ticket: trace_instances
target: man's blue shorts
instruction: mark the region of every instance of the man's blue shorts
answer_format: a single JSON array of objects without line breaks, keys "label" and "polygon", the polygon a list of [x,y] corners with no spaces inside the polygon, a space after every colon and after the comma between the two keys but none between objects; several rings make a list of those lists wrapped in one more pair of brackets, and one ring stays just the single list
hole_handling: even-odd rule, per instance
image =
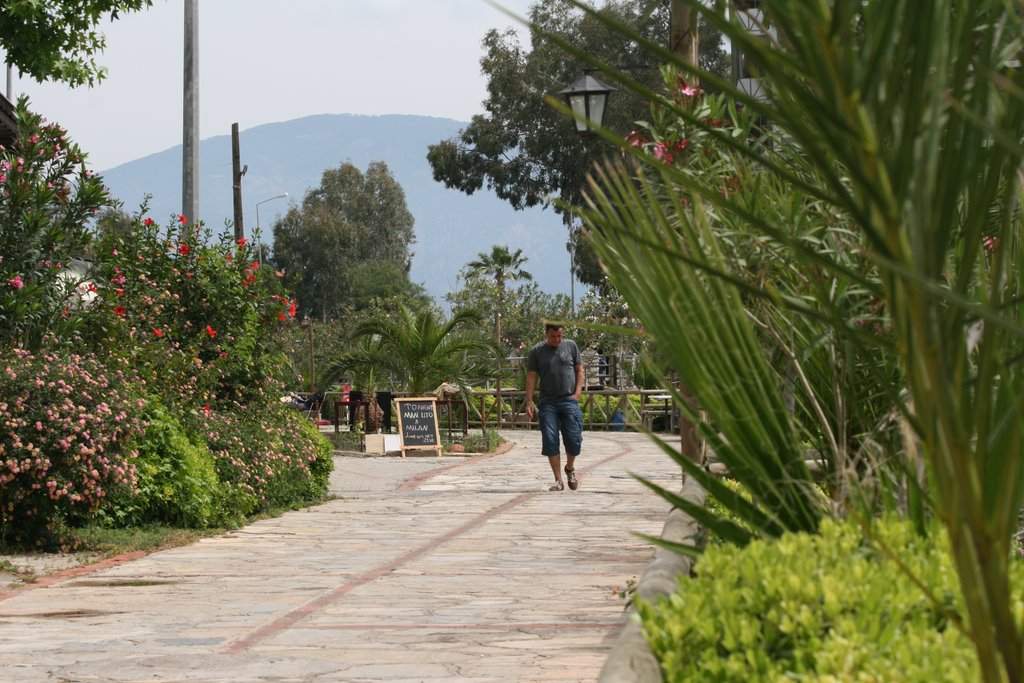
[{"label": "man's blue shorts", "polygon": [[559,443],[559,432],[567,455],[576,456],[580,454],[582,443],[583,419],[582,412],[578,402],[571,397],[549,402],[545,402],[538,407],[538,417],[542,438],[542,455],[553,456],[560,454]]}]

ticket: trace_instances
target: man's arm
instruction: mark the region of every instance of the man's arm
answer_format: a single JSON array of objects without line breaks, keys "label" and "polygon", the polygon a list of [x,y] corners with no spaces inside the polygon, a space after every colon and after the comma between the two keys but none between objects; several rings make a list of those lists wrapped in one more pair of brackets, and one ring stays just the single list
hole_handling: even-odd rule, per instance
[{"label": "man's arm", "polygon": [[573,394],[573,397],[578,403],[585,385],[585,373],[583,364],[578,363],[574,365],[576,378],[575,383],[575,390]]},{"label": "man's arm", "polygon": [[526,411],[529,418],[532,419],[536,411],[535,406],[532,399],[533,395],[539,375],[537,371],[531,371],[533,370],[527,372],[526,384]]}]

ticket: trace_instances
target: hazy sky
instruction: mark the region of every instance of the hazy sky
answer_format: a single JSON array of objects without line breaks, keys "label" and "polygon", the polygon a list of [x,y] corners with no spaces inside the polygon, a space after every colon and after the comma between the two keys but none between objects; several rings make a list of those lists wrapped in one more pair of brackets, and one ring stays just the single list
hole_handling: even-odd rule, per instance
[{"label": "hazy sky", "polygon": [[[234,121],[243,131],[257,125],[317,114],[417,114],[465,120],[480,112],[486,85],[479,68],[482,38],[488,29],[522,26],[483,0],[199,0],[200,138],[229,134]],[[101,171],[182,143],[183,0],[155,0],[152,8],[103,26],[108,48],[96,60],[110,70],[107,78],[94,88],[71,89],[60,84],[39,84],[15,73],[13,95],[28,94],[34,110],[63,125],[89,156],[89,166]],[[500,5],[522,17],[533,0],[500,0]]]}]

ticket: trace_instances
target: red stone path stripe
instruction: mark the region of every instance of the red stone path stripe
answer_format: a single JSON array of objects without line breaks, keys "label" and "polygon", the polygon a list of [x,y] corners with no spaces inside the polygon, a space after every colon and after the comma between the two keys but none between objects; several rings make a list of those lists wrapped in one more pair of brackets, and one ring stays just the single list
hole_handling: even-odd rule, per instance
[{"label": "red stone path stripe", "polygon": [[[460,527],[439,536],[389,562],[380,565],[358,576],[348,583],[336,587],[299,606],[228,646],[224,651],[229,654],[239,654],[253,647],[262,641],[286,630],[305,617],[318,611],[351,591],[388,574],[402,566],[431,552],[446,543],[478,527],[487,521],[537,496],[537,491],[520,495],[502,504],[484,512]],[[590,466],[594,468],[619,458],[633,451],[628,445],[619,444],[621,451]],[[456,467],[471,464],[475,458],[450,466],[432,470],[435,474]]]},{"label": "red stone path stripe", "polygon": [[0,602],[26,591],[50,586],[115,566],[139,559],[149,554],[147,551],[134,551],[112,557],[90,564],[66,569],[59,572],[40,577],[31,583],[0,593]]},{"label": "red stone path stripe", "polygon": [[286,630],[303,618],[319,610],[349,592],[389,573],[405,564],[422,556],[453,539],[479,526],[493,517],[534,497],[536,493],[523,494],[479,515],[462,526],[439,536],[393,560],[380,565],[358,576],[348,583],[335,587],[267,624],[227,647],[225,651],[230,654],[237,654],[243,652],[264,640]]},{"label": "red stone path stripe", "polygon": [[533,623],[506,623],[497,625],[460,623],[456,624],[435,624],[397,625],[384,623],[370,624],[331,625],[315,627],[311,630],[324,631],[341,631],[356,630],[363,631],[383,629],[395,631],[428,630],[463,630],[486,631],[518,631],[534,629],[578,629],[582,630],[595,629],[607,629],[611,627],[620,626],[629,619],[625,615],[613,621],[597,622],[555,622]]}]

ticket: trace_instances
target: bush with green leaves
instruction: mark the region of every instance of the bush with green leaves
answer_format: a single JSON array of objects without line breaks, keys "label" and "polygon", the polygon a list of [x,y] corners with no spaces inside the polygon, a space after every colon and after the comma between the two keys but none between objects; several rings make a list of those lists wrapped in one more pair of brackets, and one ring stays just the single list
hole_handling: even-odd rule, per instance
[{"label": "bush with green leaves", "polygon": [[264,378],[276,376],[284,360],[283,347],[275,332],[293,322],[297,305],[286,297],[278,274],[270,268],[261,268],[255,252],[244,238],[237,242],[227,232],[215,240],[210,230],[181,216],[162,228],[149,217],[142,212],[122,219],[122,225],[101,224],[101,233],[95,248],[97,262],[91,286],[96,296],[89,309],[85,339],[99,349],[113,336],[127,341],[117,348],[170,407],[178,411],[200,408],[207,404],[215,408],[271,401],[280,396],[280,387],[269,387]]},{"label": "bush with green leaves", "polygon": [[[930,535],[922,537],[909,522],[890,516],[872,521],[868,534],[856,521],[823,521],[820,534],[792,533],[775,539],[754,541],[744,548],[726,544],[709,547],[696,566],[696,577],[681,577],[678,592],[656,604],[637,601],[646,637],[662,667],[665,681],[769,681],[792,680],[839,681],[973,682],[980,679],[974,647],[958,622],[967,619],[945,533],[935,524]],[[1013,610],[1024,622],[1024,563],[1013,564]],[[893,552],[906,567],[906,572],[890,557]]]},{"label": "bush with green leaves", "polygon": [[139,526],[157,523],[188,528],[206,528],[239,522],[241,517],[226,498],[225,488],[218,478],[213,457],[206,445],[187,433],[184,426],[156,401],[151,399],[145,408],[146,436],[138,441],[138,456],[134,462],[137,484],[135,489],[113,497],[98,513],[98,521],[112,527]]},{"label": "bush with green leaves", "polygon": [[201,410],[185,418],[188,428],[201,436],[212,454],[218,477],[231,500],[231,507],[242,515],[322,500],[327,491],[329,476],[333,466],[331,444],[320,434],[316,425],[299,412],[278,403],[264,407],[250,406],[247,410],[225,411]]},{"label": "bush with green leaves", "polygon": [[487,430],[477,434],[467,434],[462,442],[466,452],[483,453],[493,452],[501,443],[501,435],[495,430]]}]

